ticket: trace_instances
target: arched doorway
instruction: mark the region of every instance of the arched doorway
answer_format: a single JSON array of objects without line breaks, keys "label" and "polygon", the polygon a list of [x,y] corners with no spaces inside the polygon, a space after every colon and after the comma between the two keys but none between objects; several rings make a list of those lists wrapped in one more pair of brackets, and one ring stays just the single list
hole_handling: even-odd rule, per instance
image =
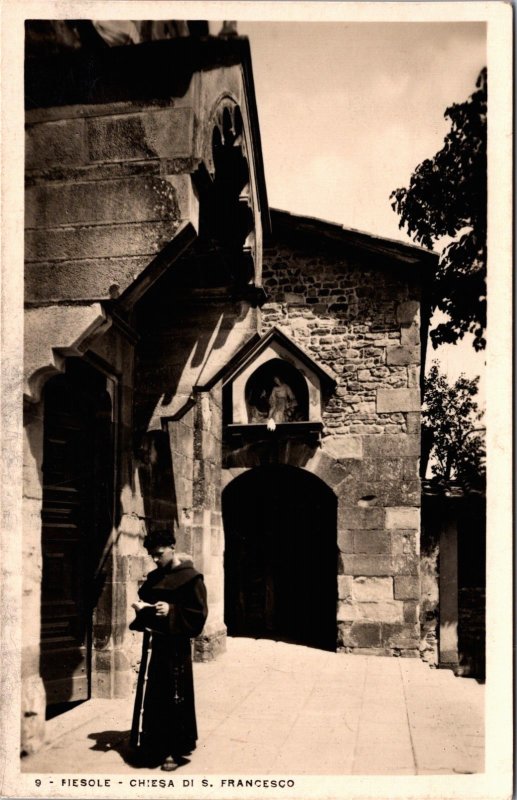
[{"label": "arched doorway", "polygon": [[92,615],[100,588],[95,579],[99,572],[100,560],[113,523],[113,474],[114,470],[112,404],[104,375],[77,359],[71,359],[67,364],[66,373],[50,379],[44,389],[44,406],[42,532],[41,632],[40,671],[47,697],[47,718],[65,710],[72,703],[84,700],[90,696],[91,642]]},{"label": "arched doorway", "polygon": [[272,638],[332,650],[336,648],[337,558],[336,523],[337,501],[333,492],[323,481],[302,469],[283,465],[258,467],[247,472],[232,481],[223,491],[223,515],[225,535],[225,622],[230,636],[252,636],[260,638]]}]

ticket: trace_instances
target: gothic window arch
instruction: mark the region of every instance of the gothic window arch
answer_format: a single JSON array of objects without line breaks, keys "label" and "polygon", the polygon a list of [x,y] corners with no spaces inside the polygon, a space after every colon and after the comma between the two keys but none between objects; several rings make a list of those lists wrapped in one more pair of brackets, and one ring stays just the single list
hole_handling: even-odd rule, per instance
[{"label": "gothic window arch", "polygon": [[250,169],[244,131],[244,124],[240,108],[233,98],[226,96],[220,100],[210,119],[205,154],[207,173],[204,179],[199,179],[200,209],[200,240],[220,262],[228,284],[238,293],[255,283],[256,242],[254,213],[251,189]]}]

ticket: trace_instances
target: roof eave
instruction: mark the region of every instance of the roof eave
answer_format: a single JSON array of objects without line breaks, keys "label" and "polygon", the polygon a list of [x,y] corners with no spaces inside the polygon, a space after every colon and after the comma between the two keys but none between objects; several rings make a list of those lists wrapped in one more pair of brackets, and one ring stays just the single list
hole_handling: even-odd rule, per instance
[{"label": "roof eave", "polygon": [[438,254],[424,248],[351,228],[347,228],[339,224],[308,216],[297,215],[277,209],[271,209],[271,218],[273,233],[277,230],[288,229],[295,230],[310,237],[323,237],[330,241],[370,252],[381,253],[391,259],[407,265],[418,265],[434,272],[438,264]]}]

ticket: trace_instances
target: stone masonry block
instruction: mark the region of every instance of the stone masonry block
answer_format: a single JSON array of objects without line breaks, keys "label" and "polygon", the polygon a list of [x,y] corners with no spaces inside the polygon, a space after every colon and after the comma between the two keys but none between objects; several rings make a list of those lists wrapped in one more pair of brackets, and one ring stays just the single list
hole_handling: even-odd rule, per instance
[{"label": "stone masonry block", "polygon": [[367,508],[369,507],[348,506],[338,503],[338,528],[344,530],[365,530],[380,529],[384,528],[384,509],[375,507]]},{"label": "stone masonry block", "polygon": [[415,649],[419,647],[419,625],[406,623],[383,623],[381,625],[381,630],[382,644],[386,646],[400,648]]},{"label": "stone masonry block", "polygon": [[113,667],[113,651],[111,650],[101,651],[97,650],[93,650],[92,657],[93,667],[95,672],[110,672]]},{"label": "stone masonry block", "polygon": [[421,405],[420,390],[416,388],[387,389],[381,388],[377,390],[377,396],[376,403],[377,413],[384,413],[403,412],[420,411]]},{"label": "stone masonry block", "polygon": [[419,320],[419,313],[420,305],[418,301],[406,301],[398,304],[396,311],[397,322],[402,325],[411,325]]},{"label": "stone masonry block", "polygon": [[164,159],[168,158],[187,157],[192,156],[193,146],[194,114],[191,108],[170,108],[158,110],[146,109],[138,113],[90,118],[87,123],[87,137],[90,160],[105,162],[136,160],[155,158]]},{"label": "stone masonry block", "polygon": [[345,487],[352,485],[355,480],[361,478],[363,473],[363,459],[343,458],[339,459],[339,463],[345,470],[347,474],[346,482],[340,485],[338,489],[339,494],[344,497],[343,491],[346,491]]},{"label": "stone masonry block", "polygon": [[404,459],[400,458],[387,458],[372,458],[364,459],[361,463],[360,480],[374,482],[390,480],[401,480],[403,477],[404,463]]},{"label": "stone masonry block", "polygon": [[354,641],[352,640],[351,633],[352,622],[339,622],[337,627],[338,629],[338,643],[340,646],[349,648],[354,646]]},{"label": "stone masonry block", "polygon": [[418,603],[414,601],[409,600],[403,602],[403,622],[414,624],[418,622]]},{"label": "stone masonry block", "polygon": [[379,646],[381,642],[381,625],[377,622],[354,622],[350,629],[350,637],[356,647],[372,647]]},{"label": "stone masonry block", "polygon": [[408,481],[401,479],[395,480],[386,479],[379,481],[364,483],[356,483],[347,487],[347,503],[364,505],[366,503],[370,506],[388,507],[393,506],[419,506],[421,498],[421,489],[419,480]]},{"label": "stone masonry block", "polygon": [[338,622],[370,621],[383,622],[403,622],[403,603],[392,599],[391,601],[369,602],[364,602],[359,604],[339,603],[337,617]]},{"label": "stone masonry block", "polygon": [[419,551],[418,546],[419,539],[417,531],[413,530],[401,530],[393,529],[390,531],[391,535],[391,549],[392,557],[397,558],[402,558],[412,556],[417,556]]},{"label": "stone masonry block", "polygon": [[407,531],[391,530],[391,555],[393,562],[393,567],[395,575],[418,575],[418,570],[420,562],[419,548],[420,542],[420,538],[417,531]]},{"label": "stone masonry block", "polygon": [[366,531],[354,531],[353,536],[353,552],[357,554],[384,554],[389,552],[391,543],[389,534],[384,531],[374,530],[368,530]]},{"label": "stone masonry block", "polygon": [[78,261],[66,261],[55,264],[28,264],[25,275],[26,298],[28,302],[72,301],[76,300],[87,301],[100,298],[109,299],[111,285],[117,285],[122,292],[147,265],[150,257],[144,255],[136,257]]},{"label": "stone masonry block", "polygon": [[80,166],[86,162],[85,125],[84,119],[65,119],[28,126],[26,133],[25,156],[27,170],[35,169],[39,170],[55,166],[63,167],[70,166]]},{"label": "stone masonry block", "polygon": [[319,451],[313,459],[307,464],[307,468],[332,488],[336,488],[340,484],[348,477],[348,473],[345,468],[338,463],[335,459]]},{"label": "stone masonry block", "polygon": [[404,622],[404,612],[403,603],[395,600],[390,601],[372,602],[361,603],[358,607],[358,618],[370,621],[375,621],[393,623]]},{"label": "stone masonry block", "polygon": [[338,599],[350,602],[352,596],[353,586],[353,579],[351,576],[339,575],[338,578]]},{"label": "stone masonry block", "polygon": [[408,456],[403,459],[403,479],[405,480],[416,481],[420,482],[420,461],[418,457]]},{"label": "stone masonry block", "polygon": [[420,433],[421,423],[421,416],[420,412],[408,412],[406,416],[407,432],[410,434],[416,434]]},{"label": "stone masonry block", "polygon": [[323,441],[323,451],[333,458],[338,460],[343,459],[361,459],[363,455],[362,442],[362,438],[358,436],[345,435],[341,436],[337,435],[327,436]]},{"label": "stone masonry block", "polygon": [[419,508],[403,507],[391,507],[385,509],[386,517],[386,528],[391,529],[413,529],[418,530],[420,526],[420,512]]},{"label": "stone masonry block", "polygon": [[416,435],[396,434],[372,435],[363,436],[363,444],[365,457],[380,458],[384,456],[391,458],[410,456],[420,456],[420,437]]},{"label": "stone masonry block", "polygon": [[354,552],[354,535],[352,531],[346,530],[338,530],[338,534],[337,539],[339,549],[342,553],[351,554]]},{"label": "stone masonry block", "polygon": [[408,365],[408,387],[413,388],[420,386],[420,372],[421,374],[420,366],[412,365]]},{"label": "stone masonry block", "polygon": [[418,600],[420,596],[420,580],[418,576],[396,575],[394,578],[394,595],[395,599],[404,600]]},{"label": "stone masonry block", "polygon": [[389,365],[411,365],[420,363],[420,347],[397,346],[395,347],[388,347],[386,353],[386,363]]},{"label": "stone masonry block", "polygon": [[387,576],[393,574],[393,569],[391,557],[384,555],[359,555],[342,555],[344,575],[363,576]]},{"label": "stone masonry block", "polygon": [[408,327],[402,325],[401,332],[401,345],[414,346],[420,345],[420,327],[416,324],[412,324]]},{"label": "stone masonry block", "polygon": [[337,616],[336,618],[338,623],[347,622],[351,622],[361,618],[358,611],[358,608],[354,605],[348,602],[338,601]]},{"label": "stone masonry block", "polygon": [[398,555],[392,555],[392,561],[394,574],[405,575],[417,575],[419,567],[419,556],[413,553]]},{"label": "stone masonry block", "polygon": [[352,585],[352,596],[354,600],[361,602],[374,602],[392,600],[394,599],[393,588],[393,577],[370,577],[362,576],[353,578]]},{"label": "stone masonry block", "polygon": [[153,176],[129,178],[105,181],[93,181],[38,185],[28,187],[26,191],[26,228],[95,223],[112,223],[116,224],[173,219],[179,220],[180,214],[175,191],[167,179]]},{"label": "stone masonry block", "polygon": [[81,259],[94,259],[144,255],[151,255],[158,252],[173,238],[176,227],[174,219],[163,222],[130,223],[108,226],[90,226],[55,228],[49,230],[31,229],[26,231],[25,242],[25,258],[27,262],[39,261],[48,262],[76,260],[80,254]]}]

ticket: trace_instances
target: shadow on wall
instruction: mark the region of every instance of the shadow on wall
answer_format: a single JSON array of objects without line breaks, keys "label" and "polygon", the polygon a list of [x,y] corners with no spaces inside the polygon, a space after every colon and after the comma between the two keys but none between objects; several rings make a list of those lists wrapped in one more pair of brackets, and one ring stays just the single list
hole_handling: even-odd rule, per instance
[{"label": "shadow on wall", "polygon": [[138,469],[144,506],[145,519],[151,521],[155,528],[170,528],[174,531],[179,525],[176,491],[169,438],[168,434],[164,431],[153,430],[143,434],[139,451],[139,465]]},{"label": "shadow on wall", "polygon": [[[223,349],[242,309],[239,305],[230,305],[226,297],[209,305],[195,298],[195,292],[189,284],[196,281],[196,269],[189,270],[188,263],[178,264],[153,287],[139,303],[136,312],[136,326],[140,336],[136,357],[134,421],[134,448],[143,499],[147,530],[170,526],[177,531],[179,524],[179,506],[184,507],[181,489],[175,484],[179,466],[184,473],[186,462],[193,463],[193,430],[187,435],[187,425],[178,441],[179,454],[172,451],[169,431],[162,428],[164,418],[178,422],[195,404],[191,391],[201,370],[211,354]],[[178,390],[185,392],[178,401]]]}]

